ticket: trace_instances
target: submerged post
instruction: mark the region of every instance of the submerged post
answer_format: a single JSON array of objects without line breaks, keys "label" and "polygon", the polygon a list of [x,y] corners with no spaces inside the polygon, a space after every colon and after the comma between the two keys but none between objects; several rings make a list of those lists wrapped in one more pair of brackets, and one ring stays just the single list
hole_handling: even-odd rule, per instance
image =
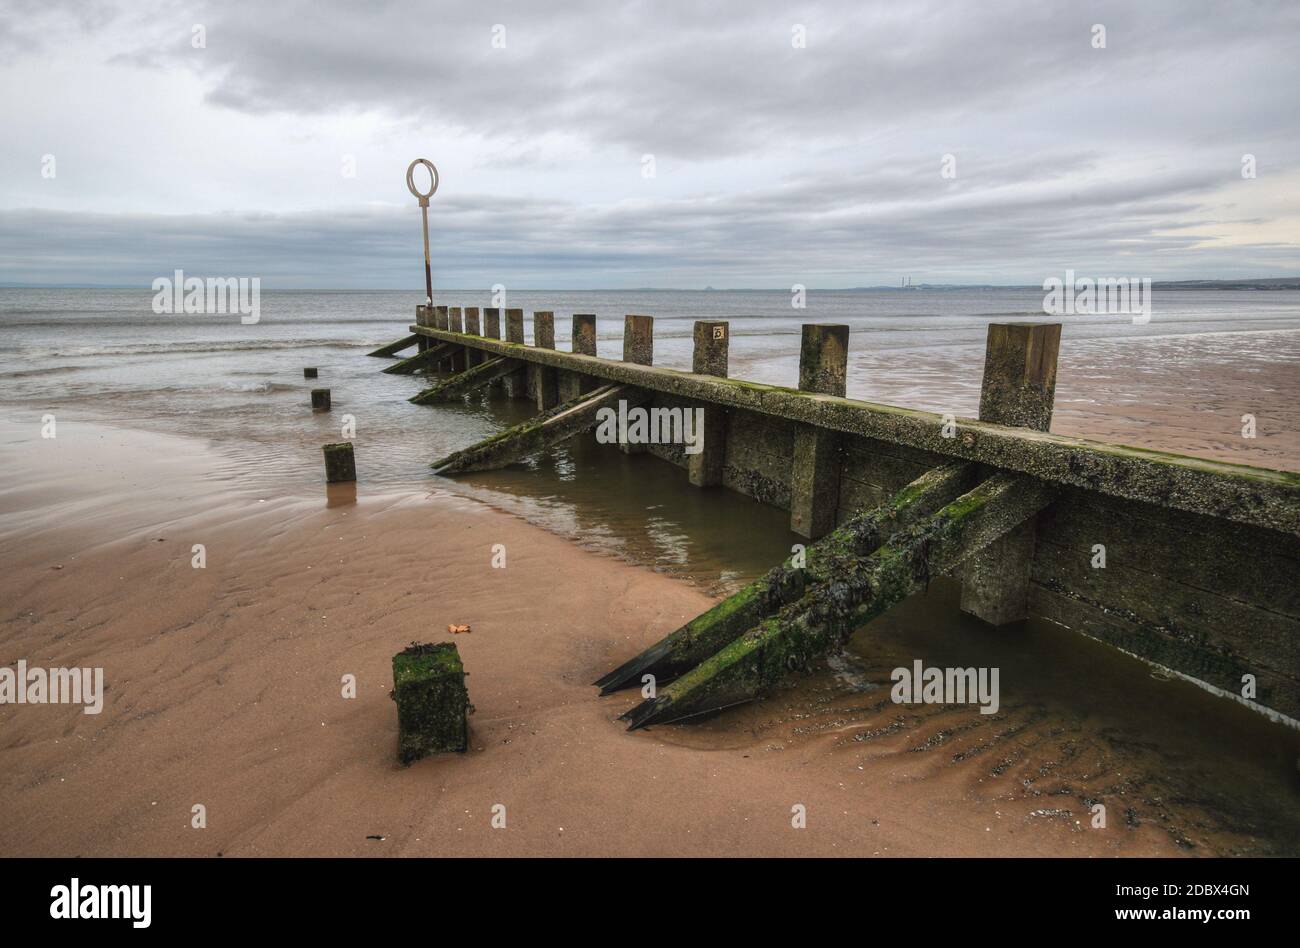
[{"label": "submerged post", "polygon": [[323,451],[327,483],[356,482],[356,472],[352,442],[323,444]]},{"label": "submerged post", "polygon": [[[571,349],[574,354],[596,356],[596,318],[594,314],[574,314],[572,318],[571,339]],[[573,371],[560,371],[558,381],[559,398],[561,402],[567,402],[595,388],[597,383],[589,377]]]},{"label": "submerged post", "polygon": [[[826,430],[800,424],[795,433],[791,479],[791,531],[814,540],[831,531],[835,526],[838,500],[840,455],[838,435]],[[806,325],[802,327],[799,379],[799,390],[843,397],[846,392],[848,325]]]},{"label": "submerged post", "polygon": [[[557,372],[554,368],[531,363],[528,367],[528,389],[533,398],[539,411],[545,411],[557,405],[559,401]],[[535,311],[533,315],[533,324],[534,346],[540,348],[555,349],[554,332],[554,314],[550,311]]]},{"label": "submerged post", "polygon": [[311,392],[311,403],[313,411],[331,411],[331,393],[330,389],[313,389]]},{"label": "submerged post", "polygon": [[[988,327],[979,416],[981,421],[1048,432],[1053,410],[1061,324],[991,323]],[[1031,564],[1035,553],[1037,517],[1033,517],[970,559],[964,567],[960,609],[997,627],[1027,619]]]},{"label": "submerged post", "polygon": [[314,379],[318,377],[318,367],[304,367],[303,372],[305,379]]},{"label": "submerged post", "polygon": [[[703,409],[703,428],[697,434],[699,453],[687,454],[689,482],[696,486],[714,486],[722,483],[727,431],[727,416],[724,408],[707,404]],[[727,378],[729,354],[729,323],[725,321],[696,321],[694,325],[692,372]]]}]

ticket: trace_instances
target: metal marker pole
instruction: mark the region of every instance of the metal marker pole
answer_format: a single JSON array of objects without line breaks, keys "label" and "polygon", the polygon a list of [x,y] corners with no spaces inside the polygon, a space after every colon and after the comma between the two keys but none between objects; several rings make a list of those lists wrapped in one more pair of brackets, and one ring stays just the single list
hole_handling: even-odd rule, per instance
[{"label": "metal marker pole", "polygon": [[[439,182],[438,171],[431,161],[423,158],[417,158],[408,166],[407,177],[408,190],[418,198],[422,214],[426,287],[426,305],[432,306],[432,293],[431,270],[428,224],[429,198],[436,192]],[[431,187],[427,193],[423,193],[416,188],[413,176],[415,168],[421,165],[427,167],[431,176]]]}]

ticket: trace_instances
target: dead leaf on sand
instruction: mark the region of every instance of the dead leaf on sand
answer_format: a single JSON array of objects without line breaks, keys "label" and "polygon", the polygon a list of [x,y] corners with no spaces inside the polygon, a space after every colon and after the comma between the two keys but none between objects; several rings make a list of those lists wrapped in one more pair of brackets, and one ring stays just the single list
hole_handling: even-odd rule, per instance
[{"label": "dead leaf on sand", "polygon": [[469,625],[459,624],[448,624],[448,632],[454,634],[467,633],[471,632],[471,628]]}]

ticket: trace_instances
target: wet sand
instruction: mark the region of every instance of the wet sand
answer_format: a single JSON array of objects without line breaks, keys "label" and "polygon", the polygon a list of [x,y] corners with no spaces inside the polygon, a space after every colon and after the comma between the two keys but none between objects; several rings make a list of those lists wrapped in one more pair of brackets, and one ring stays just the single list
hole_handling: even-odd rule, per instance
[{"label": "wet sand", "polygon": [[[847,654],[763,702],[693,723],[629,734],[613,719],[637,700],[634,692],[599,700],[589,682],[714,601],[694,586],[590,551],[474,500],[446,491],[280,491],[244,483],[229,459],[192,440],[61,421],[57,440],[42,441],[34,424],[0,428],[0,557],[0,665],[103,666],[108,693],[99,716],[68,706],[0,706],[0,853],[43,855],[1153,855],[1297,852],[1297,735],[1183,682],[1154,680],[1146,668],[1069,632],[1031,626],[1015,641],[971,626],[961,638],[945,635],[952,592],[941,584],[859,633]],[[473,705],[470,752],[398,766],[389,658],[409,642],[453,639],[465,660]],[[883,687],[889,668],[921,653],[931,663],[1007,664],[1002,711],[897,707]],[[1107,804],[1107,828],[1090,828],[1089,806]],[[194,543],[206,545],[207,569],[190,567]],[[207,829],[190,828],[193,805],[207,807]],[[490,567],[495,543],[507,546],[507,569]],[[492,806],[506,805],[507,828],[491,829]],[[790,826],[795,804],[807,807],[807,829]],[[340,695],[345,674],[357,677],[357,698]],[[447,623],[469,623],[474,631],[451,637]]]}]

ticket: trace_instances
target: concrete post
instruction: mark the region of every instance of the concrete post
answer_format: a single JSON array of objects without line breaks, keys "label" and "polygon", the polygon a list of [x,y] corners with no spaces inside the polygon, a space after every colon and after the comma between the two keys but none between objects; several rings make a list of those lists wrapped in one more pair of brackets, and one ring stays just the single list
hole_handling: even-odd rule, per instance
[{"label": "concrete post", "polygon": [[[416,326],[427,327],[431,325],[431,308],[423,304],[416,305]],[[417,352],[424,352],[428,347],[429,340],[421,335],[417,340]]]},{"label": "concrete post", "polygon": [[[523,310],[518,308],[507,308],[506,313],[506,341],[523,345],[525,341]],[[526,369],[522,368],[504,377],[502,381],[507,397],[524,399],[528,398],[527,373]]]},{"label": "concrete post", "polygon": [[[480,312],[479,307],[465,307],[464,312],[464,332],[473,335],[481,335]],[[486,360],[486,354],[480,350],[467,347],[466,352],[467,367],[473,367]]]},{"label": "concrete post", "polygon": [[[572,317],[571,352],[596,357],[596,317],[592,314],[576,314]],[[597,383],[589,377],[577,372],[560,371],[558,382],[558,396],[561,402],[568,402],[595,388]]]},{"label": "concrete post", "polygon": [[356,473],[352,442],[323,444],[323,452],[327,483],[350,482],[356,482]]},{"label": "concrete post", "polygon": [[[641,315],[625,315],[623,345],[623,361],[649,366],[653,364],[653,317]],[[645,452],[647,446],[643,444],[620,443],[620,447],[624,454],[636,454]]]},{"label": "concrete post", "polygon": [[[458,347],[453,350],[450,361],[451,371],[456,372],[464,371],[468,365],[467,350],[463,347]],[[448,311],[448,331],[459,333],[464,333],[462,309],[458,307],[450,307]]]},{"label": "concrete post", "polygon": [[[696,486],[714,486],[722,483],[727,433],[727,416],[725,410],[716,406],[705,406],[703,413],[704,424],[697,437],[701,439],[698,453],[687,455],[689,482]],[[728,374],[729,342],[729,323],[725,321],[696,321],[694,325],[692,371],[697,374],[711,375],[725,378]]]},{"label": "concrete post", "polygon": [[[988,328],[979,415],[981,421],[1048,432],[1054,407],[1054,394],[1061,328],[1061,324],[990,324]],[[1031,518],[972,557],[965,564],[960,609],[998,627],[1027,619],[1030,570],[1035,551],[1037,518]]]},{"label": "concrete post", "polygon": [[[834,529],[838,503],[840,458],[839,438],[835,433],[802,425],[796,427],[791,478],[791,531],[810,539],[817,539]],[[846,389],[848,325],[813,325],[803,325],[799,372],[800,390],[844,397]]]},{"label": "concrete post", "polygon": [[644,365],[653,365],[653,317],[640,315],[625,315],[623,346],[623,361]]},{"label": "concrete post", "polygon": [[[534,399],[539,411],[544,411],[556,406],[559,400],[557,371],[553,368],[530,363],[528,367],[528,390]],[[540,348],[555,349],[554,332],[554,314],[549,311],[535,311],[533,318],[534,346]]]}]

